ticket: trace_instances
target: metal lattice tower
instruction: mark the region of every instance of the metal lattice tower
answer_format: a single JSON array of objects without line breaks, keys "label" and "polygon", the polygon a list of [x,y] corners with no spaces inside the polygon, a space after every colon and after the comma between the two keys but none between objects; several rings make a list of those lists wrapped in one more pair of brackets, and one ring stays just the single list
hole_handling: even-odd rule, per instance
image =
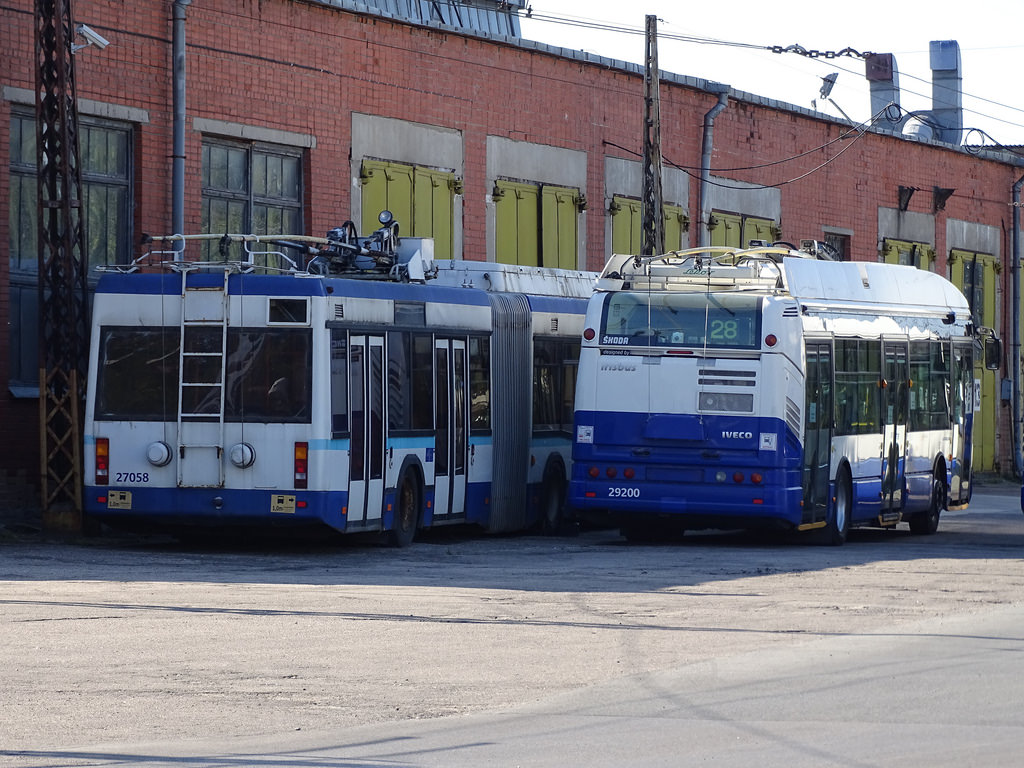
[{"label": "metal lattice tower", "polygon": [[661,171],[662,161],[660,130],[660,79],[657,50],[657,17],[649,14],[646,18],[646,41],[644,107],[642,214],[642,255],[652,255],[664,253],[664,220]]},{"label": "metal lattice tower", "polygon": [[36,52],[37,60],[36,103],[38,186],[40,422],[41,498],[44,520],[54,527],[80,529],[82,504],[82,425],[87,347],[86,274],[79,136],[72,47],[73,34],[71,0],[36,0]]}]

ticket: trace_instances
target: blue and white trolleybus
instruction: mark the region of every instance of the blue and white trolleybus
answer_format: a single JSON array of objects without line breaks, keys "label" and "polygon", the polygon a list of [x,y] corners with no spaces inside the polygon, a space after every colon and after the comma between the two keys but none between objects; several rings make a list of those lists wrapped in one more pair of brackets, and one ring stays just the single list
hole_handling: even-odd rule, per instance
[{"label": "blue and white trolleybus", "polygon": [[[408,545],[418,529],[450,523],[474,523],[491,532],[560,526],[568,480],[575,373],[585,308],[595,274],[474,262],[432,261],[430,240],[397,237],[397,228],[382,214],[383,228],[369,238],[358,238],[349,224],[325,238],[175,236],[156,240],[163,247],[128,268],[102,275],[95,293],[85,426],[85,513],[105,522],[173,526],[316,523],[344,532],[385,532],[397,545]],[[187,258],[190,246],[206,248],[205,256]],[[208,259],[220,248],[224,259]]]},{"label": "blue and white trolleybus", "polygon": [[582,518],[618,525],[628,538],[645,538],[688,529],[770,527],[815,531],[828,543],[843,544],[851,526],[894,526],[905,520],[915,533],[934,533],[943,508],[966,505],[971,495],[974,360],[985,339],[989,366],[998,366],[998,342],[988,330],[975,327],[966,299],[952,284],[937,274],[905,266],[828,260],[814,241],[804,241],[799,248],[761,244],[743,250],[697,249],[653,257],[613,256],[602,273],[587,313],[578,375],[570,502]]}]

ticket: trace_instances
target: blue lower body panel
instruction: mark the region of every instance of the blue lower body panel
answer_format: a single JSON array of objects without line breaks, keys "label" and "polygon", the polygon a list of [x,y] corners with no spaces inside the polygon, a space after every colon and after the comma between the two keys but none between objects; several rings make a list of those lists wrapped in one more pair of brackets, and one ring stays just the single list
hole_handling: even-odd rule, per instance
[{"label": "blue lower body panel", "polygon": [[801,458],[799,443],[784,421],[765,417],[696,416],[675,414],[617,413],[609,414],[577,411],[577,425],[593,425],[589,440],[579,440],[574,444],[569,503],[578,517],[590,521],[625,525],[645,519],[660,519],[682,528],[795,527],[804,522]]}]

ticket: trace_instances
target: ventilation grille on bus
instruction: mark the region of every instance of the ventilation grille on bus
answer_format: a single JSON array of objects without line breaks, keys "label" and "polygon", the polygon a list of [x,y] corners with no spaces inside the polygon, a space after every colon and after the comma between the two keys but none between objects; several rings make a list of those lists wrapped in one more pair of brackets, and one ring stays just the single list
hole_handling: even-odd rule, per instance
[{"label": "ventilation grille on bus", "polygon": [[711,368],[709,369],[699,369],[699,376],[698,383],[702,385],[756,387],[756,371],[731,370]]},{"label": "ventilation grille on bus", "polygon": [[800,409],[797,404],[787,397],[786,400],[786,423],[796,436],[801,433],[801,414]]},{"label": "ventilation grille on bus", "polygon": [[340,320],[344,319],[344,304],[341,302],[339,302],[334,305],[334,320]]},{"label": "ventilation grille on bus", "polygon": [[782,313],[782,317],[799,317],[799,307],[795,305],[785,307]]},{"label": "ventilation grille on bus", "polygon": [[558,329],[558,317],[552,317],[550,323],[551,327],[550,329],[552,333],[557,333]]}]

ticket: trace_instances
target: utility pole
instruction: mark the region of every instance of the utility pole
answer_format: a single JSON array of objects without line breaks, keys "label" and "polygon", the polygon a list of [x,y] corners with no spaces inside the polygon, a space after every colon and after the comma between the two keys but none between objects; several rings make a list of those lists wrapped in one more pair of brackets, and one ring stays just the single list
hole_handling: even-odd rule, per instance
[{"label": "utility pole", "polygon": [[642,205],[642,240],[641,255],[652,255],[664,253],[664,216],[661,173],[662,163],[660,128],[660,80],[657,51],[657,16],[646,15],[646,43],[644,93],[643,172]]},{"label": "utility pole", "polygon": [[82,531],[82,425],[87,347],[85,247],[77,106],[74,78],[73,36],[71,0],[36,0],[36,105],[38,192],[39,371],[41,502],[44,524],[49,528]]}]

